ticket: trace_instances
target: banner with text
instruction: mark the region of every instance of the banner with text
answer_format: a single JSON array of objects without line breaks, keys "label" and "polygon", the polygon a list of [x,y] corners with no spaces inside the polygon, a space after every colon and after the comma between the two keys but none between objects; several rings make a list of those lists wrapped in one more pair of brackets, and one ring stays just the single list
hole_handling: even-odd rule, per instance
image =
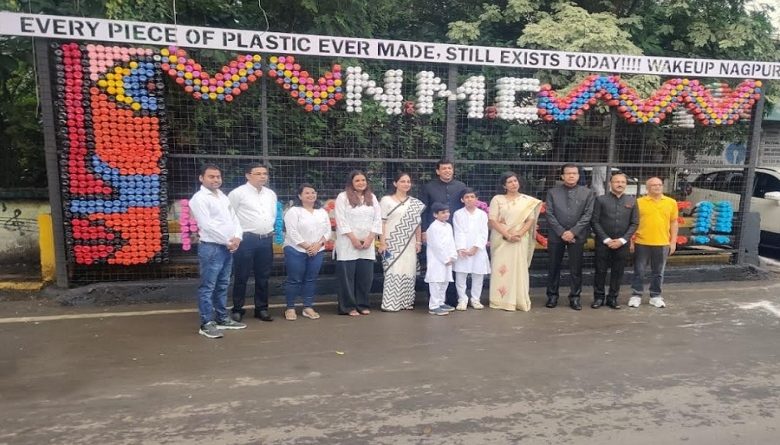
[{"label": "banner with text", "polygon": [[352,38],[240,30],[74,17],[17,13],[0,11],[0,34],[6,35],[164,46],[217,49],[241,52],[257,52],[295,54],[321,56],[472,65],[485,65],[535,69],[569,70],[594,72],[698,77],[780,79],[780,63],[749,61],[655,57],[491,47],[376,39]]}]

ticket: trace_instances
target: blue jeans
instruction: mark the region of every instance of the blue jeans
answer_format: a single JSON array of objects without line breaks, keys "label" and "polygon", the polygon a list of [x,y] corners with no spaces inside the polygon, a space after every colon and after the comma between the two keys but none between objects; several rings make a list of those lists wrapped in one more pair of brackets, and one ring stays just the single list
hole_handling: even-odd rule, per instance
[{"label": "blue jeans", "polygon": [[651,298],[661,296],[662,291],[661,289],[665,267],[666,260],[669,252],[669,246],[651,246],[636,244],[634,258],[634,275],[632,281],[632,295],[641,297],[644,292],[644,287],[643,280],[646,273],[648,264],[650,265],[651,275],[650,280],[649,293]]},{"label": "blue jeans", "polygon": [[226,246],[214,243],[202,242],[198,245],[198,254],[201,282],[198,288],[198,300],[201,326],[211,321],[222,321],[227,319],[226,301],[233,259],[231,254]]},{"label": "blue jeans", "polygon": [[320,252],[313,256],[309,256],[307,253],[298,251],[290,246],[284,246],[284,257],[287,274],[287,278],[285,284],[285,290],[286,304],[288,308],[294,308],[296,297],[301,296],[303,300],[304,307],[312,307],[316,288],[316,281],[323,262],[323,252]]}]

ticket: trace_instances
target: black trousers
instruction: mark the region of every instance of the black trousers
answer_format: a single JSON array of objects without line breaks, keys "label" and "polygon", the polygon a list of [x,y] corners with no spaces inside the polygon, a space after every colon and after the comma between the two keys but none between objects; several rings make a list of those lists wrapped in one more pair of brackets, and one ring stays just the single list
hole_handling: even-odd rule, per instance
[{"label": "black trousers", "polygon": [[247,282],[251,274],[254,274],[255,283],[254,298],[255,312],[268,309],[269,289],[269,279],[273,263],[273,236],[260,237],[246,231],[237,251],[233,255],[234,267],[233,305],[232,312],[245,313],[244,307],[246,295]]},{"label": "black trousers", "polygon": [[369,294],[373,280],[374,272],[374,261],[366,259],[356,259],[358,260],[340,261],[336,261],[336,274],[338,285],[338,313],[343,315],[348,313],[353,310],[369,309]]},{"label": "black trousers", "polygon": [[628,243],[617,249],[612,249],[601,243],[597,243],[595,251],[594,299],[605,299],[605,287],[607,271],[610,271],[609,293],[606,295],[610,297],[618,297],[626,264],[630,255]]},{"label": "black trousers", "polygon": [[571,280],[569,297],[579,297],[582,289],[582,268],[584,243],[548,242],[547,248],[549,257],[548,272],[548,283],[546,293],[547,297],[557,297],[559,293],[561,265],[563,261],[564,253],[568,251],[569,268],[570,272]]}]

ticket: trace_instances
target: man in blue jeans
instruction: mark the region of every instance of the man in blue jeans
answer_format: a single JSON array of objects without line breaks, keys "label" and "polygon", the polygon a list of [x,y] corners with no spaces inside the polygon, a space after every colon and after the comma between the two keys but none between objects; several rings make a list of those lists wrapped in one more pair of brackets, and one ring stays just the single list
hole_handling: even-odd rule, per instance
[{"label": "man in blue jeans", "polygon": [[209,338],[221,338],[223,329],[242,329],[247,326],[231,319],[228,315],[226,307],[227,293],[232,265],[232,256],[241,243],[242,229],[227,197],[219,189],[222,184],[221,170],[215,165],[207,164],[201,170],[199,178],[201,185],[200,189],[191,199],[189,203],[190,212],[197,222],[199,239],[198,252],[201,282],[198,291],[200,322],[199,334]]},{"label": "man in blue jeans", "polygon": [[235,268],[232,316],[234,320],[241,321],[245,312],[243,308],[245,303],[247,282],[250,276],[254,274],[255,285],[254,294],[254,316],[260,320],[269,322],[273,320],[268,310],[269,288],[269,280],[273,263],[273,246],[274,230],[277,214],[277,197],[274,191],[266,187],[269,177],[269,168],[263,164],[249,164],[245,171],[246,183],[233,190],[227,195],[243,230],[242,242],[235,254]]}]

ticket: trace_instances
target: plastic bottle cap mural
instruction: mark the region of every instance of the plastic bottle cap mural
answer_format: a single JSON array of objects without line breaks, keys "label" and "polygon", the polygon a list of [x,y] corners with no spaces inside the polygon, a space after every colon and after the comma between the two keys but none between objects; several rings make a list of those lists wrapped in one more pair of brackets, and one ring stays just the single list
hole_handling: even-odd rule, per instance
[{"label": "plastic bottle cap mural", "polygon": [[[166,161],[168,130],[164,92],[168,84],[202,102],[232,102],[265,74],[304,112],[323,113],[338,109],[348,113],[360,113],[367,98],[374,100],[387,114],[409,117],[434,113],[434,100],[465,101],[467,119],[500,119],[524,123],[535,121],[558,122],[576,120],[599,102],[612,106],[625,121],[638,124],[659,124],[666,121],[685,127],[726,125],[748,118],[762,91],[762,81],[744,80],[733,89],[722,83],[705,86],[695,79],[670,78],[648,98],[642,98],[617,75],[590,75],[561,98],[550,85],[540,85],[537,79],[505,77],[497,79],[491,92],[484,76],[468,76],[453,92],[433,70],[406,75],[416,83],[411,98],[403,95],[404,70],[385,70],[381,86],[359,66],[333,65],[321,75],[310,72],[294,56],[241,54],[213,73],[180,48],[133,48],[105,45],[53,44],[58,144],[67,250],[70,262],[81,265],[111,264],[125,266],[165,261],[168,255]],[[730,210],[722,206],[712,211],[719,216],[708,224],[702,207],[701,233],[714,227],[717,237],[707,242],[724,242],[730,231]],[[189,234],[198,230],[187,209],[187,201],[180,201],[182,249],[190,249]],[[277,225],[277,238],[282,237],[281,227]]]},{"label": "plastic bottle cap mural", "polygon": [[165,115],[162,94],[164,86],[158,53],[150,49],[124,48],[99,45],[80,45],[69,43],[55,46],[58,119],[62,189],[64,201],[66,240],[71,262],[85,265],[102,264],[131,265],[162,261],[167,256],[166,188],[165,151]]}]

